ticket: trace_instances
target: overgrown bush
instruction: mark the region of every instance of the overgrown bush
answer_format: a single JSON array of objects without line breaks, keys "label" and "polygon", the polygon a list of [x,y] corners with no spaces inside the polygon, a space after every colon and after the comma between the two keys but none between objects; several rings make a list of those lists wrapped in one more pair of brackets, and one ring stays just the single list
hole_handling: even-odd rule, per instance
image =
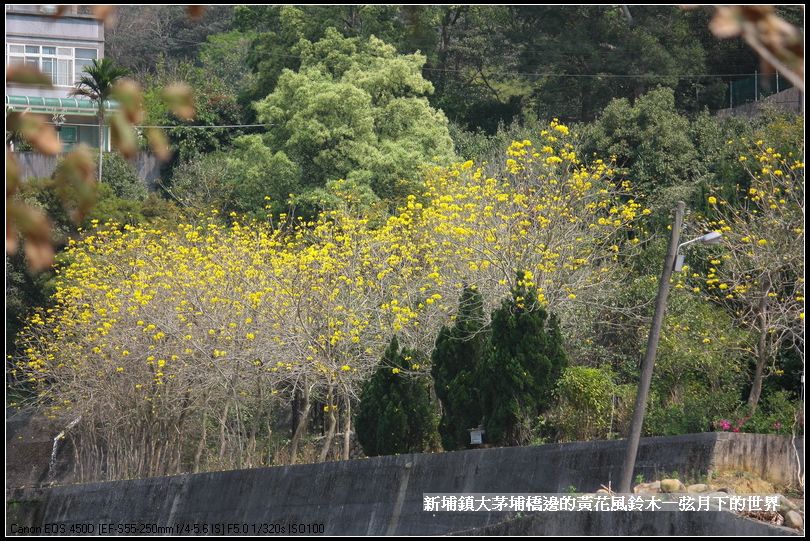
[{"label": "overgrown bush", "polygon": [[[793,394],[786,391],[775,391],[765,397],[761,405],[756,411],[754,415],[741,424],[740,430],[744,432],[771,434],[781,434],[786,435],[791,434],[794,430],[798,433],[802,433],[804,429],[802,422],[801,404]],[[800,422],[796,425],[796,417],[798,413]]]},{"label": "overgrown bush", "polygon": [[559,441],[584,441],[598,439],[607,439],[610,435],[616,412],[617,398],[617,386],[615,382],[615,376],[609,368],[593,368],[582,366],[573,366],[564,369],[554,392],[559,402],[552,417]]},{"label": "overgrown bush", "polygon": [[663,436],[705,432],[712,431],[715,419],[734,417],[740,406],[740,393],[737,387],[726,387],[713,392],[701,382],[692,380],[682,383],[677,388],[669,389],[659,385],[651,391],[647,412],[645,418],[643,433],[649,436]]},{"label": "overgrown bush", "polygon": [[110,187],[114,195],[119,198],[137,201],[141,201],[147,197],[147,188],[144,182],[139,178],[135,167],[117,152],[108,152],[104,154],[104,160],[101,185]]},{"label": "overgrown bush", "polygon": [[589,136],[588,152],[598,151],[616,156],[618,165],[628,169],[630,177],[647,193],[689,180],[694,161],[698,159],[698,153],[689,136],[689,120],[677,112],[673,89],[660,87],[641,96],[632,104],[625,98],[614,100],[605,108],[597,121],[592,125]]},{"label": "overgrown bush", "polygon": [[[187,160],[181,161],[174,170],[170,186],[168,190],[171,196],[186,208],[201,209],[209,209],[214,208],[220,212],[224,212],[231,198],[227,154],[223,152],[213,152],[200,156],[194,156]],[[262,200],[254,203],[261,204]]]}]

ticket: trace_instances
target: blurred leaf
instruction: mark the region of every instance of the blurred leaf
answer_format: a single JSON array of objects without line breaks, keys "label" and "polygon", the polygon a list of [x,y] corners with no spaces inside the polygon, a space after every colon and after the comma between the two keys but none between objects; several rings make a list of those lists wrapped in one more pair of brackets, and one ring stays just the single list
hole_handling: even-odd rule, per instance
[{"label": "blurred leaf", "polygon": [[745,13],[748,18],[753,20],[758,18],[762,18],[775,12],[774,6],[770,5],[743,5],[738,8],[744,13]]},{"label": "blurred leaf", "polygon": [[168,140],[163,131],[157,128],[148,128],[146,131],[146,136],[153,153],[162,161],[166,161],[170,158],[171,154]]},{"label": "blurred leaf", "polygon": [[53,126],[46,124],[46,116],[37,114],[27,113],[10,113],[7,117],[7,129],[12,132],[16,131],[21,133],[24,138],[41,153],[51,155],[59,153],[62,149],[62,145]]},{"label": "blurred leaf", "polygon": [[[31,270],[35,272],[45,270],[53,265],[54,257],[54,249],[49,239],[45,240],[27,238],[25,241],[24,250]],[[45,226],[50,227],[47,223]]]},{"label": "blurred leaf", "polygon": [[101,20],[105,25],[111,23],[114,18],[115,14],[115,6],[109,5],[97,5],[92,7],[93,14],[95,18]]},{"label": "blurred leaf", "polygon": [[7,148],[6,175],[6,250],[8,254],[12,254],[16,252],[18,245],[17,232],[12,219],[11,206],[12,200],[18,189],[19,178],[19,168],[13,154]]},{"label": "blurred leaf", "polygon": [[110,119],[110,124],[111,140],[112,146],[128,159],[134,158],[137,152],[137,142],[135,130],[131,124],[120,114],[113,114]]},{"label": "blurred leaf", "polygon": [[6,171],[6,194],[7,200],[15,195],[17,191],[19,182],[19,167],[13,153],[7,149],[6,156],[7,154]]},{"label": "blurred leaf", "polygon": [[709,28],[715,36],[722,39],[738,36],[742,32],[741,17],[739,7],[719,6],[715,15],[709,24]]},{"label": "blurred leaf", "polygon": [[201,18],[204,13],[206,9],[206,6],[200,5],[190,5],[185,8],[189,17],[193,19],[197,19]]},{"label": "blurred leaf", "polygon": [[7,254],[12,255],[16,253],[18,248],[18,243],[17,232],[10,214],[10,209],[7,203],[6,228],[6,250]]},{"label": "blurred leaf", "polygon": [[175,115],[184,120],[192,120],[195,116],[195,112],[193,95],[191,87],[187,84],[178,82],[169,85],[164,89],[162,94],[164,102],[167,106]]},{"label": "blurred leaf", "polygon": [[804,92],[804,40],[802,31],[776,15],[774,5],[756,5],[754,6],[718,6],[708,27],[717,38],[730,38],[741,36],[759,54],[766,73],[776,70],[800,90]]},{"label": "blurred leaf", "polygon": [[130,124],[137,124],[142,121],[144,114],[144,104],[143,97],[140,85],[132,79],[121,79],[114,86],[111,93],[111,97],[118,101],[123,113]]},{"label": "blurred leaf", "polygon": [[82,145],[67,155],[54,173],[54,188],[63,205],[70,215],[75,224],[81,223],[95,204],[98,196],[98,186],[95,178],[96,170],[94,161],[89,148]]},{"label": "blurred leaf", "polygon": [[7,71],[7,83],[16,83],[26,85],[30,85],[52,87],[52,82],[51,77],[43,73],[37,68],[28,64],[19,64],[8,67]]},{"label": "blurred leaf", "polygon": [[[7,210],[7,252],[8,250],[9,236],[15,228],[24,239],[24,249],[31,270],[42,271],[53,264],[54,251],[51,242],[51,224],[44,212],[39,209],[13,199],[9,204]],[[16,237],[13,242],[14,249],[11,253],[16,250]]]}]

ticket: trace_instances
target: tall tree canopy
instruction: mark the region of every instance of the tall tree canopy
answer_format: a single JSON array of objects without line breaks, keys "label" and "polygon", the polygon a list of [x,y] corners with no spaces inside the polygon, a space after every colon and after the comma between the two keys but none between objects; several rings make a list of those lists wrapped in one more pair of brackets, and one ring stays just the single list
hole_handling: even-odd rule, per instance
[{"label": "tall tree canopy", "polygon": [[[433,92],[433,85],[420,75],[425,58],[419,54],[399,55],[393,47],[372,36],[367,39],[342,37],[336,30],[328,30],[322,40],[316,42],[300,41],[301,63],[299,71],[285,70],[280,77],[274,92],[255,105],[259,120],[270,125],[263,137],[263,143],[274,152],[282,152],[301,171],[297,182],[302,198],[322,207],[322,190],[328,182],[342,179],[371,189],[380,199],[395,200],[411,192],[420,168],[432,162],[444,162],[453,158],[453,146],[444,114],[431,107],[426,96]],[[268,185],[268,193],[275,191]]]}]

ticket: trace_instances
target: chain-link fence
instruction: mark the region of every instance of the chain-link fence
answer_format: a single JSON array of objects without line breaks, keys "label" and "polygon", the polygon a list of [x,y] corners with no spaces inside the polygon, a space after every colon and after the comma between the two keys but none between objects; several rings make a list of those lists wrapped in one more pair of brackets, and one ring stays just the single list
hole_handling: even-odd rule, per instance
[{"label": "chain-link fence", "polygon": [[774,73],[766,75],[762,74],[757,74],[753,76],[728,82],[729,87],[727,93],[726,107],[738,107],[745,104],[761,100],[766,97],[785,90],[793,86],[788,80],[778,75],[778,73]]}]

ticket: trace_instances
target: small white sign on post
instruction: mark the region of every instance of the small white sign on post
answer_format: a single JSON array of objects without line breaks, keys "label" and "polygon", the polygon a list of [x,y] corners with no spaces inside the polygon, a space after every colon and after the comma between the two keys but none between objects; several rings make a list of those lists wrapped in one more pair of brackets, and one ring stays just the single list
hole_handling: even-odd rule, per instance
[{"label": "small white sign on post", "polygon": [[483,443],[482,438],[484,431],[482,428],[478,427],[479,428],[468,429],[470,436],[470,443],[473,445],[480,445]]}]

